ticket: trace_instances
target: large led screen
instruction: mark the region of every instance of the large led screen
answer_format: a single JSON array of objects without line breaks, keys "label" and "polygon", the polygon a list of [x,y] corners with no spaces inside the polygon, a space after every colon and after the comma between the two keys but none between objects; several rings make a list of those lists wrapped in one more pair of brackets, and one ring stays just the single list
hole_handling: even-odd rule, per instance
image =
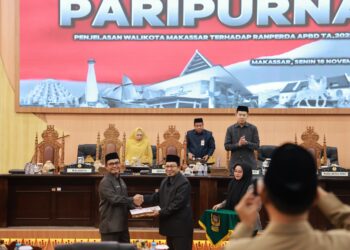
[{"label": "large led screen", "polygon": [[160,110],[178,108],[218,110],[244,105],[254,108],[350,108],[350,0],[129,0],[20,0],[20,20],[19,24],[20,42],[20,77],[18,86],[17,111],[25,111],[76,110],[80,112],[95,109],[101,112],[119,111],[126,108],[133,110],[154,109]]}]

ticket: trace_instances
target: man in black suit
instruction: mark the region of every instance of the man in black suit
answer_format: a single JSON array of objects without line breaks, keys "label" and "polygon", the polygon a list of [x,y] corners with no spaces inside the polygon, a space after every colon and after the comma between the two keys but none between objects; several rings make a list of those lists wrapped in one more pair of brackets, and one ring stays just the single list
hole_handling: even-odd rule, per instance
[{"label": "man in black suit", "polygon": [[192,250],[193,228],[193,221],[191,203],[190,199],[191,189],[190,183],[186,177],[184,177],[180,171],[180,158],[175,155],[167,155],[165,168],[167,177],[162,180],[159,191],[151,195],[144,195],[144,203],[151,205],[159,205],[161,209],[160,211],[154,211],[154,216],[159,216],[159,234],[166,236],[167,244],[169,246],[169,250]]}]

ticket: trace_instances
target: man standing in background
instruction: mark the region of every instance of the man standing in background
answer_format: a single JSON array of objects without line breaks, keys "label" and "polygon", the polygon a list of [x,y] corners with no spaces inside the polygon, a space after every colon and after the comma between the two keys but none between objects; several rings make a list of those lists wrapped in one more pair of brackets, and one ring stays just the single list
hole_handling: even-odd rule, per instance
[{"label": "man standing in background", "polygon": [[211,157],[213,154],[215,150],[215,141],[211,131],[204,129],[204,125],[203,120],[202,118],[195,118],[194,121],[194,129],[187,132],[186,136],[188,153],[188,158],[189,160],[193,160],[196,158],[200,158],[206,162],[208,161],[209,157]]},{"label": "man standing in background", "polygon": [[229,127],[228,127],[225,138],[224,146],[227,151],[231,151],[230,166],[230,174],[233,174],[232,167],[237,163],[243,164],[255,169],[257,165],[256,159],[254,151],[258,149],[260,143],[258,131],[256,126],[247,122],[249,112],[249,108],[246,106],[238,106],[236,110],[236,116],[237,122]]}]

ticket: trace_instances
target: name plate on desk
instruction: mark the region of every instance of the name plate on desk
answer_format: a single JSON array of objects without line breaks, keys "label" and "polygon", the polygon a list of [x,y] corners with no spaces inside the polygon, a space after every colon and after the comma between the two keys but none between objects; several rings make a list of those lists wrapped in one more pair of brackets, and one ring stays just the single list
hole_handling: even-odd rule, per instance
[{"label": "name plate on desk", "polygon": [[326,171],[322,171],[321,174],[321,176],[334,177],[332,176],[347,177],[349,176],[349,172],[336,172]]},{"label": "name plate on desk", "polygon": [[67,168],[66,171],[66,173],[93,173],[93,168]]},{"label": "name plate on desk", "polygon": [[165,174],[165,169],[161,168],[163,169],[151,169],[151,174]]},{"label": "name plate on desk", "polygon": [[255,175],[260,175],[260,170],[252,170],[252,174]]}]

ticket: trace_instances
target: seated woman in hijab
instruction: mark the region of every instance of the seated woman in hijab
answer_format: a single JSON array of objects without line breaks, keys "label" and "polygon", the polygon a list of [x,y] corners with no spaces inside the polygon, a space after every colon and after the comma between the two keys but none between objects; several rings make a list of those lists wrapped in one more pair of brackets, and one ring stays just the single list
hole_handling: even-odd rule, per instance
[{"label": "seated woman in hijab", "polygon": [[[233,178],[230,182],[228,186],[228,190],[227,199],[220,203],[213,206],[213,210],[221,209],[234,210],[235,206],[237,205],[248,189],[248,188],[252,183],[252,170],[248,167],[242,166],[244,165],[238,163],[234,165],[233,170]],[[258,217],[256,227],[254,234],[256,234],[258,230],[261,230],[261,224],[259,216]]]},{"label": "seated woman in hijab", "polygon": [[136,128],[132,133],[128,139],[126,143],[126,162],[129,162],[130,165],[134,166],[142,164],[151,165],[152,165],[152,161],[153,157],[151,146],[147,137],[142,128]]}]

